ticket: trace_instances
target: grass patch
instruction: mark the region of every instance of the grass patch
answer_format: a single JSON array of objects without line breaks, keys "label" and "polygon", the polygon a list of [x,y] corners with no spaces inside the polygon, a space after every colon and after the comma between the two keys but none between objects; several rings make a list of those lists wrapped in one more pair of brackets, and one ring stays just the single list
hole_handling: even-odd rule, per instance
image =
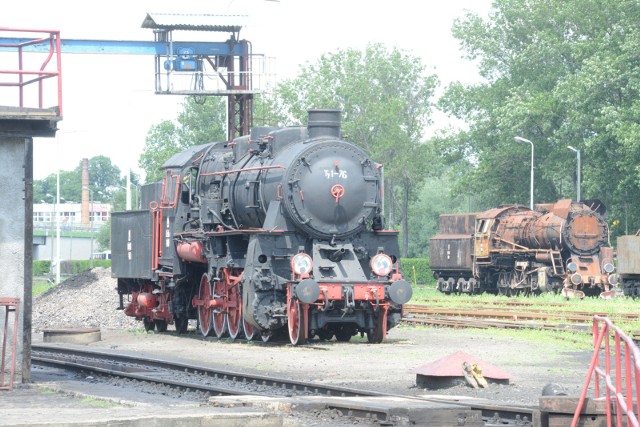
[{"label": "grass patch", "polygon": [[[527,303],[527,305],[519,306],[509,306],[513,312],[547,312],[551,314],[558,313],[584,312],[594,315],[599,315],[607,317],[617,326],[629,335],[640,333],[640,315],[634,318],[622,317],[621,314],[638,313],[638,300],[623,296],[611,299],[603,299],[596,297],[586,297],[582,299],[568,299],[558,294],[548,293],[527,297],[508,297],[484,293],[480,295],[465,295],[445,294],[441,293],[431,286],[419,286],[413,288],[413,296],[408,304],[422,304],[434,308],[440,308],[463,311],[481,306],[486,309],[507,307],[511,303],[518,301]],[[591,345],[591,333],[560,332],[531,330],[520,331],[510,330],[505,332],[511,335],[532,333],[533,334],[540,334],[540,340],[545,337],[581,343],[587,342]],[[555,324],[567,323],[562,320],[549,320],[544,323]]]},{"label": "grass patch", "polygon": [[37,296],[45,292],[55,286],[55,283],[51,282],[45,277],[34,277],[32,283],[32,295]]},{"label": "grass patch", "polygon": [[85,397],[80,401],[83,403],[92,407],[103,408],[108,408],[119,407],[120,405],[114,402],[106,400],[98,399],[90,397]]}]

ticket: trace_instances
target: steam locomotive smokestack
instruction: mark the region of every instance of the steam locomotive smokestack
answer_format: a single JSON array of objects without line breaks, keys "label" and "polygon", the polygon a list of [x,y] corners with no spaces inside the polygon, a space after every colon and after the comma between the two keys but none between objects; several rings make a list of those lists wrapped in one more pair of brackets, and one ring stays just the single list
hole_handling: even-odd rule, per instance
[{"label": "steam locomotive smokestack", "polygon": [[81,224],[85,225],[89,225],[90,223],[89,205],[90,201],[89,192],[89,181],[88,162],[88,158],[82,158],[82,173],[81,177],[82,183],[81,202]]},{"label": "steam locomotive smokestack", "polygon": [[340,138],[341,111],[336,109],[313,109],[308,111],[308,128],[309,138],[326,137],[331,137]]}]

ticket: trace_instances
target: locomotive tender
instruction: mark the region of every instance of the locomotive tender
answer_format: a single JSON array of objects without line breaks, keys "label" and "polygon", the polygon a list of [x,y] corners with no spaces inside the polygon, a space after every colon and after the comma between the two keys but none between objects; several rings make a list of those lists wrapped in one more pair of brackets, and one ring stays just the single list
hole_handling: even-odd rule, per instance
[{"label": "locomotive tender", "polygon": [[633,235],[626,235],[617,237],[617,272],[622,290],[624,295],[636,298],[640,296],[640,229]]},{"label": "locomotive tender", "polygon": [[189,319],[197,319],[201,335],[255,338],[260,334],[265,342],[274,333],[287,330],[291,344],[298,345],[313,337],[346,341],[356,334],[367,335],[368,342],[382,342],[389,329],[400,323],[403,305],[411,298],[412,290],[399,271],[398,232],[384,229],[383,211],[383,169],[358,146],[340,138],[340,110],[309,110],[308,126],[284,128],[259,127],[229,143],[220,142],[193,147],[175,155],[164,164],[165,176],[162,182],[144,186],[142,190],[142,210],[114,213],[112,217],[112,276],[117,278],[121,307],[126,314],[143,321],[147,330],[155,328],[163,333],[172,322],[180,334],[186,332]]},{"label": "locomotive tender", "polygon": [[597,294],[603,297],[614,296],[617,279],[613,263],[614,253],[609,241],[609,228],[603,217],[604,207],[599,201],[589,201],[582,203],[574,203],[569,200],[561,200],[553,204],[538,204],[534,210],[518,205],[507,205],[477,213],[461,214],[446,214],[440,216],[440,231],[430,242],[430,266],[438,283],[438,289],[444,293],[458,292],[469,293],[491,292],[506,295],[519,293],[562,292],[564,296],[580,297]]}]

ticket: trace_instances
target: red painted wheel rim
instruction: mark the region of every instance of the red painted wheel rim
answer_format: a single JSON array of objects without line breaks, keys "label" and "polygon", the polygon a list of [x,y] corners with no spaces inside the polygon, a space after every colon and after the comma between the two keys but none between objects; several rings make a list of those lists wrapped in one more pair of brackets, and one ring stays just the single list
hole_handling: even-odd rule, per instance
[{"label": "red painted wheel rim", "polygon": [[199,327],[200,331],[203,336],[208,336],[211,331],[211,308],[209,304],[211,297],[211,288],[209,279],[206,273],[201,278],[199,293],[199,300],[204,301],[204,305],[199,305],[198,309]]},{"label": "red painted wheel rim", "polygon": [[[214,309],[212,319],[213,328],[215,333],[218,338],[222,338],[227,331],[226,315],[223,308],[221,309]],[[225,284],[221,281],[216,281],[214,285],[214,298],[220,298],[225,299],[226,295]]]}]

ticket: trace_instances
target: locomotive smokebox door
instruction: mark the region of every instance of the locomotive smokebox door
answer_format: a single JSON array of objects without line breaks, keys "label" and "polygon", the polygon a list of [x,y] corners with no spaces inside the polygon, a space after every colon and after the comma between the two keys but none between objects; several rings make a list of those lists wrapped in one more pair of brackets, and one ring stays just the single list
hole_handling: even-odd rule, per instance
[{"label": "locomotive smokebox door", "polygon": [[373,219],[378,205],[379,184],[377,171],[373,162],[369,161],[366,153],[359,148],[339,141],[320,144],[311,144],[300,152],[287,172],[286,182],[290,183],[285,189],[286,207],[289,213],[306,233],[318,238],[343,238],[356,233],[364,227],[366,221]]}]

